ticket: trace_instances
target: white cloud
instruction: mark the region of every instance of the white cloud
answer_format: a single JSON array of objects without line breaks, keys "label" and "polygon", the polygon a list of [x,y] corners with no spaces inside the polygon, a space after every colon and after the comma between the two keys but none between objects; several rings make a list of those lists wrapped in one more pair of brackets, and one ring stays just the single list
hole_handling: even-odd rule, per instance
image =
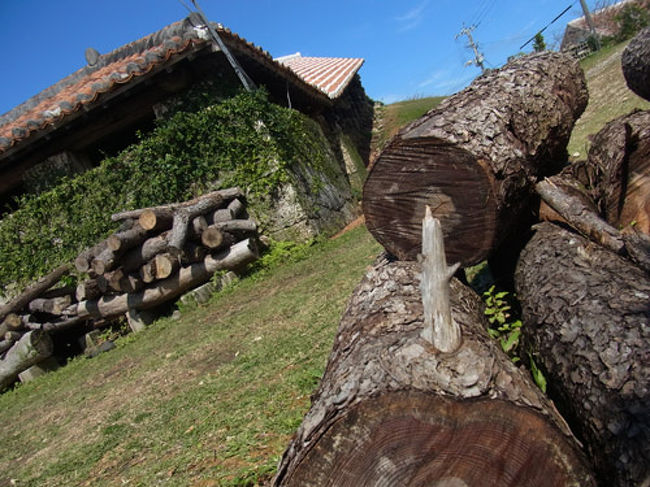
[{"label": "white cloud", "polygon": [[422,19],[422,14],[426,8],[430,1],[431,0],[425,0],[419,4],[402,15],[395,18],[399,26],[398,28],[398,32],[404,32],[412,29],[418,26]]},{"label": "white cloud", "polygon": [[449,70],[435,70],[430,76],[422,81],[417,85],[419,89],[427,88],[426,92],[434,93],[440,95],[445,95],[454,93],[465,87],[477,74],[468,72],[467,73],[459,76]]}]

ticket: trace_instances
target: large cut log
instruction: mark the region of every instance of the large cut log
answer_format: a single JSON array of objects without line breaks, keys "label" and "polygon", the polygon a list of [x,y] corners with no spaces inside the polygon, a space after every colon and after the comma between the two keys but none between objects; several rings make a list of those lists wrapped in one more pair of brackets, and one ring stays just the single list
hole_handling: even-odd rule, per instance
[{"label": "large cut log", "polygon": [[369,271],[354,292],[339,326],[338,334],[318,391],[312,398],[312,405],[280,463],[274,484],[285,486],[474,486],[538,486],[595,485],[575,440],[551,404],[523,371],[517,368],[488,336],[481,301],[475,293],[455,279],[450,282],[451,315],[462,331],[462,343],[454,353],[441,353],[423,335],[423,309],[418,266],[412,262],[388,262],[382,261]]},{"label": "large cut log", "polygon": [[174,211],[173,225],[169,240],[169,244],[170,248],[175,249],[180,252],[186,242],[192,220],[198,216],[211,212],[223,204],[223,198],[220,196],[215,196],[211,198],[205,198],[192,205],[184,206]]},{"label": "large cut log", "polygon": [[52,340],[47,333],[39,330],[35,330],[24,334],[6,353],[4,359],[0,361],[0,390],[12,384],[17,378],[19,374],[33,365],[43,360],[51,355],[53,350],[53,345]]},{"label": "large cut log", "polygon": [[79,319],[98,318],[108,319],[124,314],[130,309],[148,309],[179,296],[191,289],[208,281],[217,270],[229,270],[239,268],[255,260],[258,256],[257,244],[252,238],[236,243],[230,248],[213,256],[209,255],[201,262],[180,269],[178,273],[167,279],[155,283],[154,287],[148,288],[136,293],[128,293],[115,296],[105,296],[97,300],[80,302],[77,306],[77,315]]},{"label": "large cut log", "polygon": [[38,297],[44,292],[53,286],[65,275],[70,271],[69,265],[66,264],[59,267],[50,273],[29,286],[20,294],[2,306],[0,306],[0,323],[10,313],[19,311],[26,306],[29,302]]},{"label": "large cut log", "polygon": [[543,223],[536,227],[536,233],[521,254],[515,277],[518,296],[522,304],[524,325],[523,334],[527,342],[538,354],[536,359],[547,375],[549,392],[580,438],[585,442],[589,453],[602,478],[602,485],[643,485],[650,474],[650,345],[650,278],[629,262],[580,236],[551,223]]},{"label": "large cut log", "polygon": [[583,183],[596,203],[599,211],[612,226],[620,228],[633,224],[639,230],[650,235],[650,111],[638,111],[618,118],[609,123],[594,136],[588,156],[588,161],[582,165],[576,165],[573,171],[577,179]]},{"label": "large cut log", "polygon": [[587,104],[587,92],[584,76],[577,61],[558,53],[547,52],[520,58],[475,80],[471,85],[405,128],[389,143],[372,168],[364,187],[363,209],[369,231],[390,253],[402,259],[414,259],[420,250],[420,220],[426,204],[433,208],[433,216],[440,220],[444,230],[448,261],[468,265],[483,260],[512,229],[512,225],[527,207],[532,184],[540,177],[554,173],[567,158],[566,147],[574,124]]},{"label": "large cut log", "polygon": [[108,288],[108,282],[104,276],[97,276],[96,278],[88,279],[79,283],[76,289],[75,295],[78,301],[88,300],[97,298],[106,292]]},{"label": "large cut log", "polygon": [[627,84],[630,89],[638,95],[646,100],[650,100],[650,27],[646,27],[635,36],[626,47],[622,54],[621,60],[623,73]]}]

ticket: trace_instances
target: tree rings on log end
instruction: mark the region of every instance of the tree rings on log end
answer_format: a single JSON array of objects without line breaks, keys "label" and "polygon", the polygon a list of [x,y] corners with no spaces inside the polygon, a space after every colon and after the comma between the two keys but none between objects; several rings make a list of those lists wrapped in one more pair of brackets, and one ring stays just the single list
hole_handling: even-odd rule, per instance
[{"label": "tree rings on log end", "polygon": [[293,486],[433,486],[462,487],[479,485],[543,487],[595,485],[587,467],[565,437],[541,416],[531,410],[498,400],[478,400],[462,401],[412,391],[387,393],[362,402],[351,408],[331,425],[282,484]]},{"label": "tree rings on log end", "polygon": [[430,206],[434,217],[440,220],[443,230],[447,261],[451,263],[460,262],[465,266],[477,263],[486,258],[494,244],[497,221],[497,211],[492,186],[492,178],[475,156],[465,150],[431,138],[410,139],[406,142],[396,140],[383,152],[369,175],[364,187],[363,209],[368,229],[386,250],[402,260],[415,260],[421,249],[421,227],[426,205]]}]

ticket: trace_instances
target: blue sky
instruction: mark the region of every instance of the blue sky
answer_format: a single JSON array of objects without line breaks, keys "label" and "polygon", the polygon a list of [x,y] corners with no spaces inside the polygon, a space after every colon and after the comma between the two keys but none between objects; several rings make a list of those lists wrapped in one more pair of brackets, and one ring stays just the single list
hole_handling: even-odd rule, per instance
[{"label": "blue sky", "polygon": [[[520,46],[571,4],[572,9],[544,32],[548,45],[560,40],[566,22],[582,15],[578,0],[407,0],[393,1],[371,0],[331,0],[327,2],[311,0],[198,0],[210,20],[219,22],[277,57],[298,51],[307,56],[363,57],[366,61],[360,73],[369,97],[388,103],[419,96],[452,94],[466,85],[481,72],[477,67],[464,65],[473,57],[471,51],[465,47],[467,38],[454,39],[463,26],[477,25],[473,33],[489,67],[498,67],[519,51]],[[0,0],[0,44],[3,48],[0,82],[0,114],[5,112],[84,65],[84,49],[90,46],[104,53],[157,30],[188,15],[180,0]],[[523,51],[532,50],[531,43]],[[595,2],[587,1],[591,9]]]}]

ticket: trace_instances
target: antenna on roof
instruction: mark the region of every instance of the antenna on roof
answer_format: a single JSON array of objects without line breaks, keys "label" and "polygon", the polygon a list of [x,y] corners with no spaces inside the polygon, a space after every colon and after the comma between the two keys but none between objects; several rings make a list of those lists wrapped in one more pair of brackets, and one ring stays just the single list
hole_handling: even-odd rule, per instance
[{"label": "antenna on roof", "polygon": [[251,78],[246,73],[220,37],[217,32],[208,21],[204,13],[198,4],[197,0],[190,0],[196,9],[196,13],[192,11],[183,0],[178,0],[193,14],[197,14],[202,22],[207,28],[209,33],[213,40],[224,54],[247,91],[252,91],[255,89],[255,85]]}]

